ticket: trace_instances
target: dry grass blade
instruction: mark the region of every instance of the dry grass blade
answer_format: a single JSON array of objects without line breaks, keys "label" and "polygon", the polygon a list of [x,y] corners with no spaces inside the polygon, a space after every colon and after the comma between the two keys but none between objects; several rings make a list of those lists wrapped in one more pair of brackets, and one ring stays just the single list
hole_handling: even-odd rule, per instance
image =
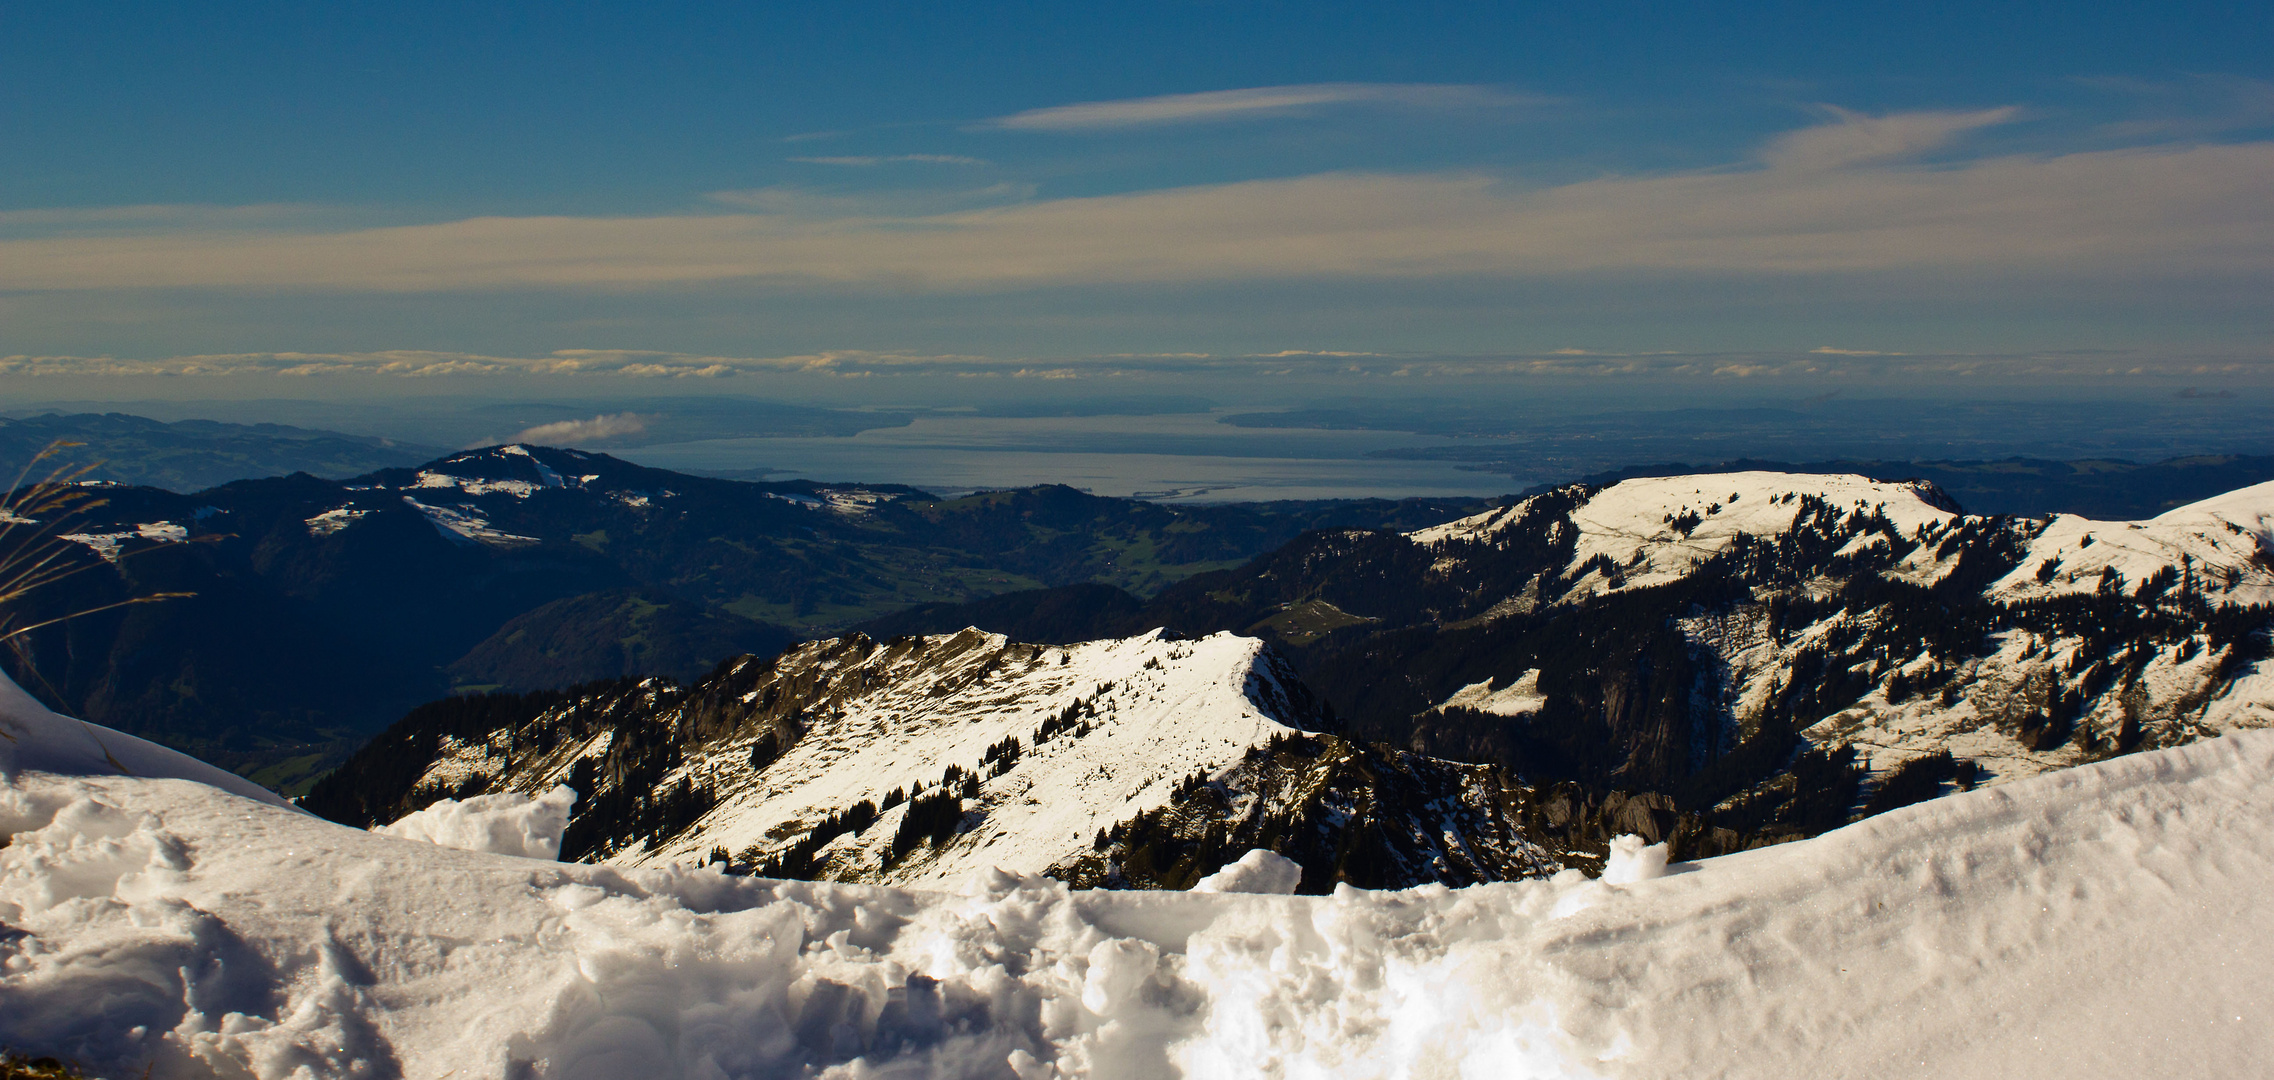
[{"label": "dry grass blade", "polygon": [[[45,685],[22,642],[22,635],[81,616],[130,606],[192,596],[189,592],[157,592],[92,606],[36,621],[25,621],[19,608],[34,593],[104,564],[74,556],[66,529],[73,522],[106,503],[96,489],[81,482],[99,463],[78,465],[58,460],[64,451],[83,444],[52,441],[24,467],[0,503],[0,641],[16,652],[20,671]],[[0,1072],[0,1080],[18,1076],[43,1074]],[[129,771],[114,758],[109,760],[122,774]],[[31,477],[44,466],[48,471],[35,480]],[[8,732],[0,729],[0,738],[14,739]]]},{"label": "dry grass blade", "polygon": [[79,481],[97,466],[56,463],[38,480],[31,479],[35,471],[77,444],[60,441],[50,443],[21,470],[5,497],[0,497],[0,640],[13,636],[14,606],[31,593],[88,568],[87,564],[70,560],[60,531],[67,523],[104,504],[104,500]]}]

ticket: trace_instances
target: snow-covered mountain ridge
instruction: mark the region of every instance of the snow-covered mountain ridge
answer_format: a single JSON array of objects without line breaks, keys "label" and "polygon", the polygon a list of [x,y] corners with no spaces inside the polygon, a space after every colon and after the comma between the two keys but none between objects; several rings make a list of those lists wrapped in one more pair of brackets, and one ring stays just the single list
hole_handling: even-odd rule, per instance
[{"label": "snow-covered mountain ridge", "polygon": [[[383,735],[308,797],[308,806],[349,823],[385,822],[440,798],[504,790],[538,794],[562,783],[586,795],[569,826],[564,855],[634,866],[724,861],[736,869],[853,881],[909,883],[950,880],[990,866],[1107,884],[1189,884],[1235,841],[1285,848],[1313,865],[1318,890],[1350,871],[1366,881],[1487,880],[1552,873],[1564,864],[1527,837],[1521,815],[1530,793],[1497,786],[1487,770],[1395,754],[1371,757],[1329,736],[1305,734],[1322,721],[1309,693],[1259,641],[1224,633],[1187,641],[1155,634],[1068,646],[1033,646],[972,630],[953,635],[876,641],[859,636],[802,644],[773,659],[740,658],[689,688],[657,681],[596,687],[456,725],[413,717]],[[1403,840],[1376,840],[1354,857],[1343,845],[1345,831],[1379,834],[1384,825]]]},{"label": "snow-covered mountain ridge", "polygon": [[1568,486],[1448,524],[1400,534],[1353,531],[1314,534],[1239,569],[1171,587],[1138,616],[1189,634],[1224,628],[1270,639],[1341,717],[1346,734],[1443,758],[1500,765],[1535,781],[1570,779],[1601,788],[1661,792],[1733,829],[1806,835],[1919,797],[2274,722],[2274,672],[2266,668],[2274,616],[2274,483],[2239,490],[2136,523],[1967,516],[1930,485],[1822,475],[1730,473]]},{"label": "snow-covered mountain ridge", "polygon": [[[2274,601],[2274,483],[2256,485],[2175,509],[2146,522],[2100,522],[2067,514],[2047,520],[1969,518],[1946,496],[1926,482],[1890,483],[1854,476],[1747,472],[1634,479],[1589,494],[1551,528],[1572,530],[1572,558],[1563,575],[1572,593],[1586,595],[1669,583],[1729,551],[1741,535],[1753,541],[1772,540],[1829,520],[1867,522],[1837,554],[1851,557],[1875,546],[1910,546],[1881,573],[1929,587],[1950,571],[1958,546],[1943,544],[1958,527],[1998,521],[2026,542],[2018,567],[1989,587],[1992,595],[2009,602],[2138,587],[2163,579],[2162,590],[2178,586],[2215,604],[2262,604]],[[1405,535],[1418,545],[1485,544],[1539,514],[1558,511],[1563,500],[1543,496]]]},{"label": "snow-covered mountain ridge", "polygon": [[[2274,599],[2274,482],[2238,490],[2140,522],[2098,522],[2063,514],[2049,521],[1967,518],[1930,485],[1881,483],[1858,477],[1741,473],[1631,480],[1593,494],[1552,527],[1577,531],[1558,602],[1672,583],[1744,547],[1779,542],[1828,523],[1845,539],[1825,561],[1861,563],[1880,578],[1932,589],[1950,577],[1970,550],[1963,533],[1976,529],[2005,544],[2016,567],[1982,587],[1980,595],[2009,608],[2115,605],[2187,616],[2190,611],[2260,607]],[[2047,632],[1993,632],[1986,651],[1952,674],[1923,645],[1886,635],[1876,690],[1803,731],[1813,742],[1855,747],[1882,774],[1928,754],[1951,753],[2000,778],[2068,765],[2113,749],[2174,744],[2210,734],[2274,724],[2274,679],[2241,662],[2247,642],[2213,642],[2219,632],[2167,631],[2169,649],[2142,649],[2156,640],[2133,640],[2120,677],[2094,652],[2107,648],[2110,627],[2079,614],[2048,619]],[[1721,690],[1734,714],[1760,713],[1809,651],[1824,651],[1873,615],[1849,610],[1796,635],[1768,625],[1768,610],[1701,613],[1677,620],[1691,647],[1719,662]],[[1483,543],[1532,514],[1535,499],[1407,536],[1433,549]],[[2082,687],[2061,686],[2082,674]]]}]

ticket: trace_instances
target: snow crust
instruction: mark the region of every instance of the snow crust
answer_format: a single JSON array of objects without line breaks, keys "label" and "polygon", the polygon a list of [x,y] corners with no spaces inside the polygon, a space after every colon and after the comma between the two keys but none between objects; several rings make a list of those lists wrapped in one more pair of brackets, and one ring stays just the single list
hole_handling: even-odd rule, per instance
[{"label": "snow crust", "polygon": [[2274,733],[2250,733],[2124,758],[1921,804],[1814,839],[1696,864],[1620,885],[1569,872],[1544,881],[1319,897],[1078,892],[1042,878],[983,871],[948,892],[728,878],[704,870],[543,864],[373,836],[184,781],[23,773],[0,791],[13,834],[0,859],[0,1039],[32,1052],[73,1054],[111,1076],[392,1077],[1229,1077],[2091,1076],[2252,1075],[2274,1052],[2268,889],[2274,886]]},{"label": "snow crust", "polygon": [[372,831],[378,834],[423,841],[453,849],[557,861],[577,792],[563,784],[539,796],[508,792],[475,796],[466,800],[445,799]]}]

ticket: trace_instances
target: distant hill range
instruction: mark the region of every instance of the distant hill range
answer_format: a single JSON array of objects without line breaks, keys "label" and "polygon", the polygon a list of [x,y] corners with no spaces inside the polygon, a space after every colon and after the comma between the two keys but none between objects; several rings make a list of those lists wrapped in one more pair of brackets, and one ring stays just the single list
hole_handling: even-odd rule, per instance
[{"label": "distant hill range", "polygon": [[37,453],[57,440],[75,444],[66,460],[92,466],[87,478],[185,492],[197,491],[236,480],[304,473],[322,477],[350,477],[389,467],[414,465],[445,453],[442,449],[379,438],[271,424],[242,425],[195,419],[169,423],[120,413],[47,414],[0,420],[0,483],[11,483]]},{"label": "distant hill range", "polygon": [[1930,482],[1742,471],[1570,486],[1421,530],[1315,530],[1239,568],[1196,574],[1146,601],[1094,582],[918,608],[868,623],[872,631],[724,664],[694,684],[621,681],[548,694],[465,697],[416,710],[315,787],[305,806],[351,825],[389,820],[447,797],[570,786],[580,792],[566,855],[632,866],[709,861],[764,875],[895,883],[951,881],[991,865],[1083,884],[1181,888],[1240,852],[1262,846],[1301,862],[1305,888],[1461,885],[1598,865],[1610,835],[1633,831],[1686,859],[1812,835],[1945,792],[2274,724],[2274,482],[2242,488],[2138,522],[1969,516]]},{"label": "distant hill range", "polygon": [[1145,596],[1199,571],[1231,568],[1316,528],[1422,528],[1485,507],[1465,500],[1346,501],[1176,508],[1047,486],[943,500],[909,487],[721,480],[641,467],[598,453],[503,445],[336,481],[305,474],[233,482],[187,495],[150,486],[109,486],[105,504],[78,520],[35,525],[91,571],[27,600],[14,614],[24,623],[151,592],[190,591],[194,597],[100,613],[20,638],[7,670],[58,709],[173,745],[287,788],[307,779],[412,705],[458,689],[533,690],[628,674],[693,678],[727,655],[761,653],[913,606],[1093,580]]}]

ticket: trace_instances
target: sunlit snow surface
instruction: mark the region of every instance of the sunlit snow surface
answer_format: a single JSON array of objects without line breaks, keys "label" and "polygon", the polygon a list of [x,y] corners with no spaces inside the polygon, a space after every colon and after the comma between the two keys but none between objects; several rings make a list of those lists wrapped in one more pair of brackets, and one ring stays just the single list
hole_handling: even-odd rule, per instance
[{"label": "sunlit snow surface", "polygon": [[2274,733],[2249,733],[2123,758],[1925,803],[1811,840],[1646,875],[1622,887],[1579,879],[1328,896],[1073,892],[1049,880],[985,873],[935,892],[533,862],[359,832],[188,781],[32,772],[85,757],[25,744],[68,734],[11,713],[17,769],[0,798],[0,1043],[77,1057],[111,1076],[624,1077],[1746,1077],[2254,1075],[2274,1054],[2268,991],[2274,923]]}]

